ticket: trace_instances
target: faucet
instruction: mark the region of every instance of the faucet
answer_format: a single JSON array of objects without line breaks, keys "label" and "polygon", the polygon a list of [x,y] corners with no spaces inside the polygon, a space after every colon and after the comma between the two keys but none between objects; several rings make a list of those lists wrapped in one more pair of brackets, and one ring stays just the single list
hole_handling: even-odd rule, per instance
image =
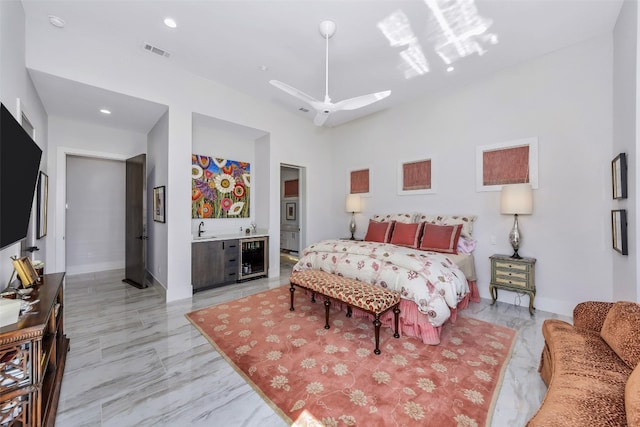
[{"label": "faucet", "polygon": [[205,231],[201,228],[204,227],[204,223],[205,222],[201,221],[198,227],[198,237],[202,237],[201,236],[204,232]]}]

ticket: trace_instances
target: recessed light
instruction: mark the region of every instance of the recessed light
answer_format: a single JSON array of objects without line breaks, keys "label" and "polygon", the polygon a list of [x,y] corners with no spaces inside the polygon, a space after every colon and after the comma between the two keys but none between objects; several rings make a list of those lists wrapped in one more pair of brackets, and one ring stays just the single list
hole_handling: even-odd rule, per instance
[{"label": "recessed light", "polygon": [[111,111],[107,109],[103,109],[105,108],[99,110],[102,114],[109,115],[111,114]]},{"label": "recessed light", "polygon": [[265,72],[269,70],[269,67],[265,65],[261,65],[260,68],[261,71]]},{"label": "recessed light", "polygon": [[50,15],[48,17],[50,24],[58,28],[63,28],[65,25],[65,21],[59,17],[58,16]]},{"label": "recessed light", "polygon": [[446,71],[448,72],[452,72],[454,69],[454,67],[452,66],[448,66],[450,67],[447,67]]},{"label": "recessed light", "polygon": [[167,27],[172,28],[172,29],[177,27],[177,23],[176,22],[173,18],[168,17],[164,19],[164,23]]}]

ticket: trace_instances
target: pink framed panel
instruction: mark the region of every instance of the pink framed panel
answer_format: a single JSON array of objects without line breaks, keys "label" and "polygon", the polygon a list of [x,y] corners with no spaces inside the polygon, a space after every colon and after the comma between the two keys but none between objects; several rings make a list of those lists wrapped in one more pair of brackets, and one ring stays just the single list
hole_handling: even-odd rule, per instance
[{"label": "pink framed panel", "polygon": [[398,194],[403,195],[428,194],[433,192],[433,184],[432,180],[433,172],[432,165],[433,167],[432,159],[423,159],[407,161],[401,161],[398,166]]},{"label": "pink framed panel", "polygon": [[369,168],[365,169],[353,170],[349,172],[349,194],[353,194],[368,195],[370,191],[370,185]]},{"label": "pink framed panel", "polygon": [[500,191],[503,185],[522,183],[530,183],[534,189],[538,189],[538,141],[536,137],[477,147],[476,157],[476,181],[477,191]]}]

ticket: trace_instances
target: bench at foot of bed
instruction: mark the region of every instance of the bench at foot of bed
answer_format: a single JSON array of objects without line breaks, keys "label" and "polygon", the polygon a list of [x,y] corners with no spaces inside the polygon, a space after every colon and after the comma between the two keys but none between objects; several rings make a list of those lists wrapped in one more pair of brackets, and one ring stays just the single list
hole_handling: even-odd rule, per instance
[{"label": "bench at foot of bed", "polygon": [[291,303],[290,310],[294,312],[294,295],[295,289],[294,285],[308,290],[312,292],[312,301],[315,302],[315,294],[320,294],[324,296],[326,329],[330,329],[329,320],[330,299],[338,300],[348,305],[347,317],[351,317],[351,307],[355,307],[374,315],[375,341],[375,354],[380,354],[379,345],[379,337],[381,322],[379,316],[392,308],[394,313],[395,338],[399,338],[399,310],[400,297],[399,293],[357,280],[343,277],[318,270],[308,270],[294,273],[290,276],[290,287]]}]

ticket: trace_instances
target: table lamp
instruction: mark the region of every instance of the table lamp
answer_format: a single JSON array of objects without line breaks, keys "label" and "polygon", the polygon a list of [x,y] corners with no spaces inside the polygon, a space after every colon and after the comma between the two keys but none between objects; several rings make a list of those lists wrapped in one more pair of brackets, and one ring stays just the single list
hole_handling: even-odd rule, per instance
[{"label": "table lamp", "polygon": [[355,240],[354,234],[356,229],[355,214],[356,213],[361,211],[361,200],[359,194],[349,194],[346,198],[346,212],[351,212],[352,214],[350,223],[349,227],[351,234],[350,240]]},{"label": "table lamp", "polygon": [[530,184],[527,183],[523,184],[519,184],[503,185],[501,192],[501,214],[514,214],[514,224],[512,229],[509,234],[509,240],[514,250],[512,258],[519,259],[522,258],[518,253],[521,243],[522,237],[518,227],[518,215],[531,214],[533,209],[532,192],[532,188]]}]

